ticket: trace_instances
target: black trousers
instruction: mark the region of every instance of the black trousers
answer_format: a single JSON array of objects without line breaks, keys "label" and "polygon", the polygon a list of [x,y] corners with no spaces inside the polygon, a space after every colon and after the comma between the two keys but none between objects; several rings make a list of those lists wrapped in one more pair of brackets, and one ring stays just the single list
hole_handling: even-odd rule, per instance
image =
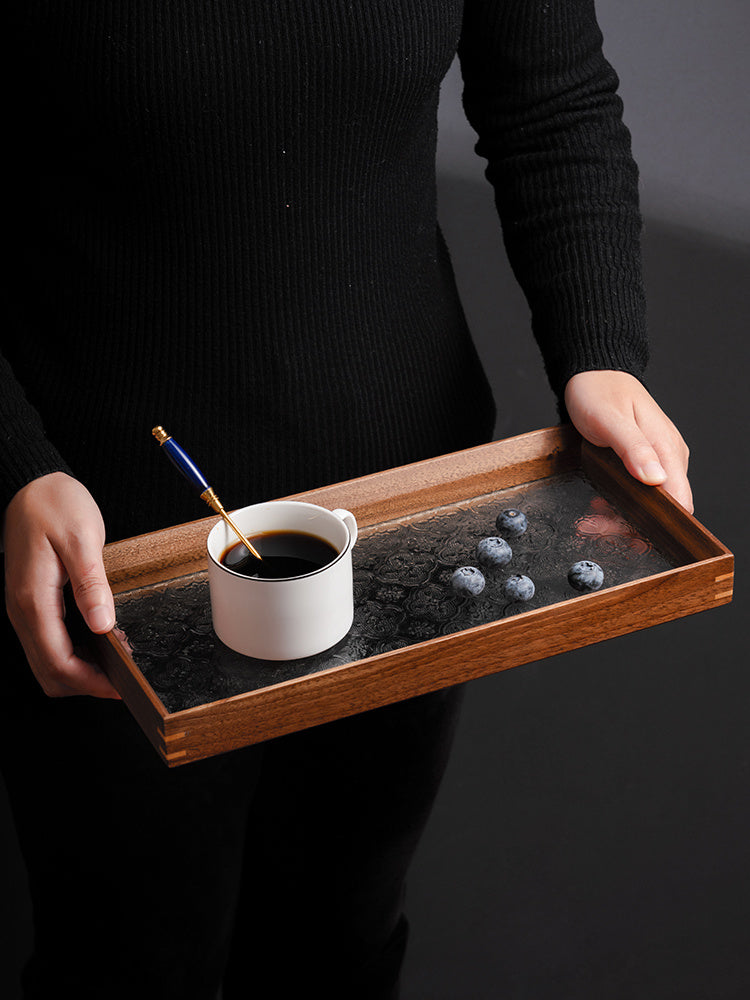
[{"label": "black trousers", "polygon": [[461,700],[461,689],[450,689],[172,770],[163,764],[122,703],[85,698],[49,699],[39,689],[3,621],[0,759],[28,873],[34,913],[35,949],[24,975],[25,998],[57,998],[66,987],[79,998],[212,1000],[222,985],[224,999],[281,1000],[310,994],[350,1000],[395,1000],[407,933],[403,907],[405,877],[447,763]]}]

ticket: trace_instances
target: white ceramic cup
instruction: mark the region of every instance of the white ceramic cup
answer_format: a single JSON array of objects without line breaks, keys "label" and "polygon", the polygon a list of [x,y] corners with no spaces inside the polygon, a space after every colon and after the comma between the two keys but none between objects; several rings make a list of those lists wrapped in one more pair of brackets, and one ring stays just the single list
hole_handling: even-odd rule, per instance
[{"label": "white ceramic cup", "polygon": [[353,588],[351,552],[358,535],[356,520],[350,512],[340,509],[332,511],[312,504],[296,501],[273,501],[243,508],[231,514],[239,527],[249,538],[271,531],[294,531],[312,534],[329,542],[339,554],[329,564],[307,575],[278,579],[252,578],[236,572],[221,563],[221,558],[238,540],[231,528],[221,519],[211,530],[207,538],[209,588],[214,629],[219,639],[234,651],[260,659],[289,660],[314,655],[331,647],[346,635],[353,622]]}]

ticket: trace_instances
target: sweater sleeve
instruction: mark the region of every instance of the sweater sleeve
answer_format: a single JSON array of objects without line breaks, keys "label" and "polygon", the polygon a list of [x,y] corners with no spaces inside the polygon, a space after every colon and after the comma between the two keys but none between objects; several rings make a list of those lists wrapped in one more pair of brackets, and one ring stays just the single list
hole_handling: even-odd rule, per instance
[{"label": "sweater sleeve", "polygon": [[478,136],[476,152],[487,160],[486,174],[493,186],[510,263],[531,307],[533,329],[553,391],[561,398],[567,380],[577,372],[596,369],[624,370],[641,379],[648,359],[641,271],[637,168],[631,155],[630,136],[622,120],[617,76],[605,58],[592,0],[467,0],[459,52],[464,82],[464,109]]},{"label": "sweater sleeve", "polygon": [[67,464],[54,446],[46,437],[40,416],[28,400],[6,359],[0,353],[0,516],[5,509],[15,493],[34,479],[46,474],[57,471],[70,472]]}]

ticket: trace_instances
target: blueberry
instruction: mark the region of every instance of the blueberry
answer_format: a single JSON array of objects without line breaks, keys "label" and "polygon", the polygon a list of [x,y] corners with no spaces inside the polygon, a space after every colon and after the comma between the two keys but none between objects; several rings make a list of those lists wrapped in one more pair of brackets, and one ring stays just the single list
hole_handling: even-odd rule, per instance
[{"label": "blueberry", "polygon": [[496,519],[496,526],[500,534],[506,538],[513,538],[518,537],[526,531],[527,527],[527,519],[524,513],[516,509],[509,509],[501,512]]},{"label": "blueberry", "polygon": [[504,587],[505,598],[511,601],[527,601],[534,597],[535,591],[535,586],[532,580],[528,577],[524,575],[513,575],[506,580]]},{"label": "blueberry", "polygon": [[602,586],[604,578],[603,570],[597,563],[587,560],[583,560],[577,562],[571,566],[568,572],[568,580],[571,586],[576,590],[582,592],[593,591],[597,590]]},{"label": "blueberry", "polygon": [[485,586],[485,579],[480,570],[472,566],[464,566],[455,570],[451,578],[451,585],[455,593],[461,596],[478,596],[483,590]]},{"label": "blueberry", "polygon": [[477,546],[476,552],[479,562],[488,567],[502,567],[508,564],[512,557],[512,550],[507,541],[499,537],[488,537],[481,540]]}]

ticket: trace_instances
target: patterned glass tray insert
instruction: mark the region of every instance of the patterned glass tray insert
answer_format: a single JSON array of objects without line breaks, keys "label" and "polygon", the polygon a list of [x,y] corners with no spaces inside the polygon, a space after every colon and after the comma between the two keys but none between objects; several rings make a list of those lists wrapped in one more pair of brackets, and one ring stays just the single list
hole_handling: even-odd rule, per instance
[{"label": "patterned glass tray insert", "polygon": [[[654,575],[675,567],[579,473],[569,473],[363,529],[353,551],[355,618],[351,633],[335,647],[313,658],[279,662],[255,660],[232,652],[217,639],[212,629],[207,574],[203,572],[123,593],[116,598],[118,626],[134,660],[169,713],[175,712],[293,679],[580,596],[567,582],[568,568],[579,559],[591,559],[603,566],[605,588]],[[486,572],[486,588],[478,598],[456,597],[449,584],[455,567],[476,564],[475,546],[483,538],[497,534],[494,521],[501,509],[519,508],[528,516],[528,531],[511,543],[514,558],[501,570]],[[502,588],[505,578],[515,573],[527,574],[535,582],[536,595],[527,603],[505,601]]]}]

